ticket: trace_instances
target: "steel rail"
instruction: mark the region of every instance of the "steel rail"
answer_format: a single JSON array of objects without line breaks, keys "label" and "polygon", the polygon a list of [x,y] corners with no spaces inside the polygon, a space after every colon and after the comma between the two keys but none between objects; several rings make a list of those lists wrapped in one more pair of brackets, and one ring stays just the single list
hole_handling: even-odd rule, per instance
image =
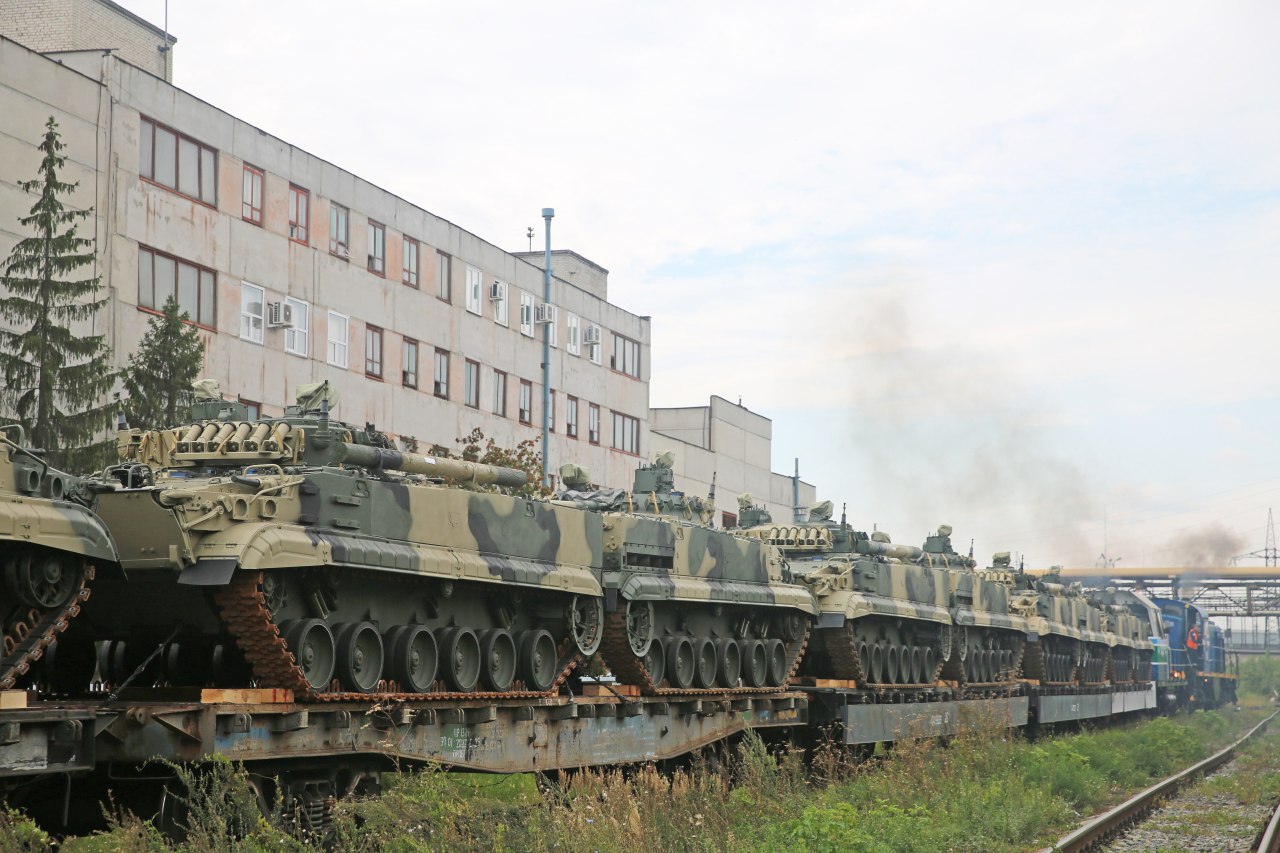
[{"label": "steel rail", "polygon": [[1267,825],[1256,848],[1256,853],[1280,853],[1280,804],[1278,804]]},{"label": "steel rail", "polygon": [[[1280,711],[1277,711],[1262,721],[1238,740],[1206,759],[1154,785],[1132,797],[1113,809],[1093,818],[1072,832],[1062,837],[1051,847],[1045,849],[1044,853],[1075,853],[1086,850],[1110,836],[1140,815],[1153,808],[1158,802],[1206,773],[1224,765],[1233,758],[1236,750],[1265,729]],[[1278,822],[1273,816],[1272,825]]]}]

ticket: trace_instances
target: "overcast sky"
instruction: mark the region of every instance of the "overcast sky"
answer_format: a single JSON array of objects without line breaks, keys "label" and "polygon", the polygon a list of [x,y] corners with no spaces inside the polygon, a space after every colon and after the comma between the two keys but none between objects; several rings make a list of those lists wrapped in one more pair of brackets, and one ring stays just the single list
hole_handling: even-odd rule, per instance
[{"label": "overcast sky", "polygon": [[[508,249],[522,249],[542,207],[555,206],[554,241],[609,268],[611,302],[653,318],[652,405],[699,405],[716,393],[774,419],[774,469],[789,471],[794,456],[821,497],[847,503],[851,522],[914,543],[939,522],[953,523],[960,546],[975,538],[979,559],[1004,548],[1026,553],[1028,565],[1091,564],[1104,547],[1124,565],[1211,562],[1262,547],[1268,506],[1280,505],[1280,401],[1274,376],[1280,350],[1280,3],[974,3],[388,3],[170,0],[169,27],[176,36],[175,81],[180,87]],[[164,0],[119,0],[141,16],[162,24]]]}]

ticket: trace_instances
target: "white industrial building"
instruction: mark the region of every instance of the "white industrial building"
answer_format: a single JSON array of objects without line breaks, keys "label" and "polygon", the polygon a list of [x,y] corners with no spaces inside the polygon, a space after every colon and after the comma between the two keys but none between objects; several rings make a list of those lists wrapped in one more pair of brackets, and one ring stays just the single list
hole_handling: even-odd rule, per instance
[{"label": "white industrial building", "polygon": [[[98,268],[109,302],[97,319],[121,367],[156,311],[173,294],[195,322],[206,344],[205,375],[264,415],[280,414],[302,384],[328,379],[341,393],[336,415],[349,422],[374,424],[410,448],[452,447],[476,426],[504,447],[539,437],[542,414],[542,330],[552,330],[550,467],[569,460],[589,467],[600,485],[629,487],[634,467],[660,449],[674,452],[680,487],[705,494],[716,473],[720,506],[730,521],[743,490],[768,503],[776,519],[791,518],[792,479],[770,473],[770,421],[715,396],[708,407],[649,409],[650,320],[608,302],[608,270],[572,251],[554,250],[551,300],[543,306],[543,252],[511,252],[171,85],[175,37],[108,0],[0,0],[0,259],[9,254],[33,199],[16,185],[37,175],[39,142],[49,115],[58,120],[68,161],[61,179],[80,183],[70,204],[95,210],[81,234],[97,238]],[[801,483],[802,506],[812,501],[812,486]]]}]

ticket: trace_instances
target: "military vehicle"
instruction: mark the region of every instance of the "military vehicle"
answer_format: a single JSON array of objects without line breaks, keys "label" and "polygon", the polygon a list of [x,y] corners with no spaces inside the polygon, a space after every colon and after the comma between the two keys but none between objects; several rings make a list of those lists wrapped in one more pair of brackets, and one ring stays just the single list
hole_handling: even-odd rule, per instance
[{"label": "military vehicle", "polygon": [[[3,650],[0,660],[0,689],[12,688],[27,676],[33,664],[42,658],[62,657],[61,668],[66,673],[73,669],[64,645],[60,650],[57,642],[90,594],[89,586],[97,565],[115,563],[116,555],[111,535],[90,508],[95,497],[88,481],[51,468],[40,451],[27,447],[23,430],[17,425],[0,426],[0,569],[3,573],[3,584],[0,588],[0,610]],[[85,667],[83,660],[78,670],[87,678],[92,674],[92,656]]]},{"label": "military vehicle", "polygon": [[992,568],[979,573],[983,579],[1008,588],[1010,612],[1026,619],[1029,631],[1022,671],[1024,676],[1047,685],[1099,685],[1108,682],[1147,681],[1152,647],[1142,622],[1124,607],[1084,592],[1080,585],[1055,582],[1052,575],[1040,579],[1011,569],[1009,553],[1003,552],[994,555]]},{"label": "military vehicle", "polygon": [[974,559],[956,553],[950,544],[951,527],[943,525],[919,547],[892,543],[885,533],[855,531],[844,518],[834,522],[830,500],[810,507],[808,523],[776,526],[765,509],[753,504],[750,494],[739,497],[739,523],[747,534],[780,547],[819,601],[819,619],[804,671],[811,675],[854,680],[858,686],[934,686],[940,677],[975,685],[1008,684],[1017,677],[1027,625],[1025,618],[1009,612],[1007,588],[974,574]]},{"label": "military vehicle", "polygon": [[603,636],[604,609],[597,567],[603,562],[603,527],[599,515],[482,489],[525,484],[524,471],[398,451],[373,427],[360,429],[329,418],[336,395],[323,383],[305,388],[284,417],[250,421],[242,407],[209,392],[196,406],[197,420],[177,428],[121,432],[121,463],[104,472],[114,487],[98,496],[98,513],[115,535],[126,580],[102,584],[85,632],[99,646],[101,675],[118,685],[160,648],[144,679],[175,685],[216,683],[293,689],[301,698],[334,698],[349,694],[446,694],[541,695],[555,690],[581,656],[594,654]]},{"label": "military vehicle", "polygon": [[771,545],[710,527],[714,514],[714,499],[687,495],[675,490],[671,454],[659,454],[654,463],[637,468],[632,491],[591,489],[589,471],[571,464],[559,470],[564,486],[556,503],[586,510],[603,522],[603,583],[607,613],[601,651],[610,670],[624,682],[638,684],[646,694],[717,690],[777,690],[792,677],[804,652],[816,606],[807,589],[791,582],[781,551]]}]

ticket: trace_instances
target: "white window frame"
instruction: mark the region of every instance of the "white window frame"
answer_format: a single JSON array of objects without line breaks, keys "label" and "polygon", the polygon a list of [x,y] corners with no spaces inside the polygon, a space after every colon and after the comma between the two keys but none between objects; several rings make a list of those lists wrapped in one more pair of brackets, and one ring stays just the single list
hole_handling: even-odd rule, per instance
[{"label": "white window frame", "polygon": [[509,295],[510,289],[509,285],[499,280],[495,280],[494,284],[500,285],[502,294],[501,298],[494,300],[493,317],[495,323],[505,327],[509,327]]},{"label": "white window frame", "polygon": [[596,343],[587,348],[590,350],[589,357],[591,362],[597,365],[602,365],[602,356],[603,342],[602,333],[599,327],[591,323],[588,328],[596,330],[597,343]]},{"label": "white window frame", "polygon": [[566,322],[566,349],[568,353],[576,356],[580,354],[580,343],[581,339],[580,332],[580,318],[574,314],[568,314]]},{"label": "white window frame", "polygon": [[520,332],[529,337],[533,337],[534,333],[534,311],[535,301],[533,295],[525,292],[521,291],[520,296]]},{"label": "white window frame", "polygon": [[550,347],[558,347],[558,306],[552,305],[548,305],[551,316],[550,321],[548,324]]},{"label": "white window frame", "polygon": [[[265,317],[266,305],[264,288],[246,281],[242,281],[240,308],[240,339],[260,345],[264,344]],[[246,310],[246,295],[256,291],[258,311],[255,315],[251,310]]]},{"label": "white window frame", "polygon": [[483,275],[481,270],[470,265],[466,265],[466,311],[482,317]]},{"label": "white window frame", "polygon": [[285,302],[291,309],[292,325],[285,330],[285,352],[302,357],[309,357],[309,331],[310,303],[291,297],[286,297]]},{"label": "white window frame", "polygon": [[[343,369],[348,369],[349,335],[349,322],[350,318],[346,315],[330,310],[328,314],[327,331],[327,363]],[[335,339],[334,333],[337,323],[334,321],[340,321],[343,333],[341,340]]]}]

